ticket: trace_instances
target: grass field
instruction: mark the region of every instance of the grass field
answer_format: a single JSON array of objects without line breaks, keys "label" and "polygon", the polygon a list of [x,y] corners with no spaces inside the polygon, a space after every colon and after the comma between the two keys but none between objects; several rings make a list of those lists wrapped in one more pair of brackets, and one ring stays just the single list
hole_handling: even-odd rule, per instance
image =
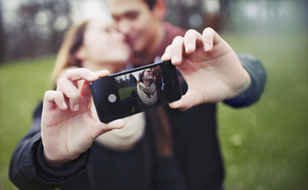
[{"label": "grass field", "polygon": [[[260,102],[249,108],[235,110],[220,103],[218,109],[219,134],[226,170],[225,190],[287,190],[292,189],[303,190],[308,189],[307,179],[308,175],[308,129],[307,125],[308,97],[308,36],[307,31],[301,32],[278,34],[226,34],[222,35],[237,53],[250,53],[261,60],[267,70],[268,76],[266,87]],[[44,92],[52,87],[48,79],[53,66],[54,58],[34,60],[26,60],[0,66],[0,91],[1,95],[0,110],[0,189],[14,189],[7,176],[10,158],[14,148],[22,136],[26,134],[31,123],[31,115],[37,103],[42,99]]]},{"label": "grass field", "polygon": [[132,91],[136,89],[136,86],[131,86],[133,87],[128,87],[119,89],[118,92],[119,90],[120,99],[123,100],[129,96],[131,95]]}]

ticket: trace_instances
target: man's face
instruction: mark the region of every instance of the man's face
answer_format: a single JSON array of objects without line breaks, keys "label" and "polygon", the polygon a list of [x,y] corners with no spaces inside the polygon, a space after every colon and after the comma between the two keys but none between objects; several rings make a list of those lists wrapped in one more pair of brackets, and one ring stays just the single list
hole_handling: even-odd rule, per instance
[{"label": "man's face", "polygon": [[151,71],[155,77],[157,77],[161,74],[161,70],[159,65],[154,67],[153,68],[152,66]]},{"label": "man's face", "polygon": [[145,2],[141,0],[108,0],[108,7],[113,18],[116,24],[119,31],[124,34],[128,43],[134,51],[139,52],[146,55],[151,52],[147,52],[152,48],[151,46],[158,36],[158,27],[160,23],[160,19],[155,12],[156,11],[151,10]]}]

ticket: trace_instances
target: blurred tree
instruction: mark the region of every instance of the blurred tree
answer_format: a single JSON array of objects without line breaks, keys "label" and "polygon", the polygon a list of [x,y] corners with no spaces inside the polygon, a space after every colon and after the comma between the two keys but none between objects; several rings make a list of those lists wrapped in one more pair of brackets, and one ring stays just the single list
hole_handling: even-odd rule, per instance
[{"label": "blurred tree", "polygon": [[218,17],[219,26],[219,30],[223,30],[228,23],[229,22],[228,18],[230,17],[230,13],[231,9],[230,10],[231,5],[231,1],[236,1],[234,0],[219,0],[219,9],[220,7]]},{"label": "blurred tree", "polygon": [[202,16],[204,11],[203,8],[203,1],[199,0],[191,0],[187,1],[179,0],[173,0],[169,1],[166,1],[168,9],[167,15],[166,15],[165,19],[173,24],[181,27],[185,29],[190,29],[190,28],[198,30],[202,24],[203,20]]},{"label": "blurred tree", "polygon": [[5,40],[4,36],[3,23],[2,12],[3,14],[2,8],[2,4],[0,0],[0,65],[5,59]]},{"label": "blurred tree", "polygon": [[53,55],[57,52],[63,38],[66,29],[71,25],[72,21],[70,16],[71,10],[71,6],[68,0],[46,0],[42,1],[34,0],[29,0],[21,3],[17,11],[18,18],[16,22],[9,24],[7,31],[7,35],[10,40],[7,45],[7,49],[8,59],[16,59],[37,57]]},{"label": "blurred tree", "polygon": [[[217,31],[223,30],[225,25],[228,24],[231,10],[230,8],[231,2],[236,0],[211,0],[211,2],[204,0],[172,0],[166,1],[168,8],[168,12],[166,16],[166,20],[176,25],[186,29],[191,29],[189,28],[195,29],[201,32],[205,27],[211,27]],[[214,4],[219,8],[213,11],[211,7],[207,7],[208,4]]]}]

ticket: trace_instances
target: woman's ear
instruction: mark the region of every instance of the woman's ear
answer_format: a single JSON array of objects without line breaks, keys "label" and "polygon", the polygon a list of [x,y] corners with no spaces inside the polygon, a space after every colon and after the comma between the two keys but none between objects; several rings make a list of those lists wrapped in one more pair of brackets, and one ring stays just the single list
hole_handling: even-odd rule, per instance
[{"label": "woman's ear", "polygon": [[77,51],[75,54],[75,56],[77,59],[82,61],[86,59],[87,56],[86,49],[84,46],[81,46]]}]

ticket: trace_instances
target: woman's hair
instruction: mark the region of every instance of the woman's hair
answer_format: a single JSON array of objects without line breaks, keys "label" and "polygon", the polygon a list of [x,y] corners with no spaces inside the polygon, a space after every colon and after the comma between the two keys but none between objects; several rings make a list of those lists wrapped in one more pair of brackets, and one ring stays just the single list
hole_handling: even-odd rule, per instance
[{"label": "woman's hair", "polygon": [[137,85],[140,81],[141,82],[143,83],[143,79],[142,79],[146,70],[144,70],[140,73],[139,74],[139,80],[138,78]]},{"label": "woman's hair", "polygon": [[140,74],[139,72],[139,78],[137,82],[137,84],[140,82],[142,82],[143,84],[144,80],[142,79],[146,70],[149,70],[147,69],[143,70]]},{"label": "woman's hair", "polygon": [[152,10],[156,2],[156,0],[143,0],[149,7],[151,10]]},{"label": "woman's hair", "polygon": [[81,67],[81,61],[76,57],[76,53],[81,46],[82,46],[84,39],[84,35],[87,27],[88,21],[85,21],[80,24],[74,25],[70,27],[66,34],[63,42],[58,53],[55,66],[53,71],[52,78],[52,79],[56,85],[57,80],[59,76],[63,70],[69,67]]}]

